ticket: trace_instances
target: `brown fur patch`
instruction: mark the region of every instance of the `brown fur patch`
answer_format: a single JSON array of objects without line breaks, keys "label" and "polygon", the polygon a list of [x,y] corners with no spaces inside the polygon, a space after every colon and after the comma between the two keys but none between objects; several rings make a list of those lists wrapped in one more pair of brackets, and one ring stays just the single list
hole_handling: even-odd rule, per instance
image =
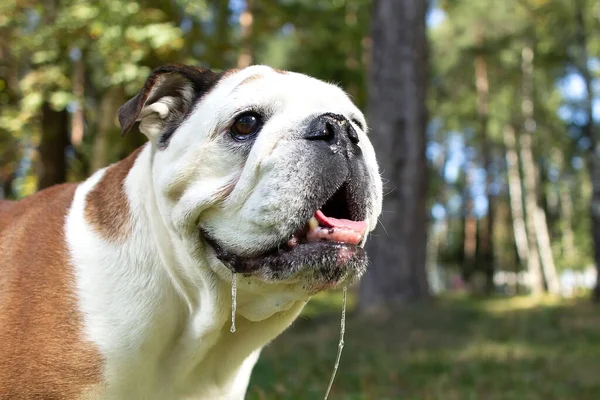
[{"label": "brown fur patch", "polygon": [[276,73],[283,74],[287,74],[287,71],[275,68],[272,68],[274,72],[275,71]]},{"label": "brown fur patch", "polygon": [[249,83],[259,80],[263,78],[263,75],[259,74],[254,74],[256,75],[252,75],[244,79],[238,86],[242,86]]},{"label": "brown fur patch", "polygon": [[115,242],[125,239],[131,231],[131,215],[129,207],[129,203],[125,191],[125,180],[134,163],[144,146],[143,145],[126,158],[108,167],[101,179],[88,193],[86,197],[85,214],[86,221],[90,224],[93,229],[105,239]]},{"label": "brown fur patch", "polygon": [[74,273],[70,264],[65,235],[65,220],[77,186],[73,183],[55,186],[17,202],[0,202],[0,399],[6,400],[45,399],[76,399],[101,381],[103,359],[91,343],[85,341],[82,329],[83,322],[77,306]]}]

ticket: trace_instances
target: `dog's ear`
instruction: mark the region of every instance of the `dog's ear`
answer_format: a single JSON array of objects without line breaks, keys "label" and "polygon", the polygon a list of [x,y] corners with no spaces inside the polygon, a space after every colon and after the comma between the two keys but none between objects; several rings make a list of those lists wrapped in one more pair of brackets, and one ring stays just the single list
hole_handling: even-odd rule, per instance
[{"label": "dog's ear", "polygon": [[216,83],[220,75],[211,71],[183,65],[172,64],[159,67],[153,70],[139,93],[118,109],[118,117],[122,130],[122,135],[126,134],[136,122],[140,121],[139,129],[151,140],[155,141],[164,133],[169,130],[174,130],[186,116],[198,98],[212,88]]}]

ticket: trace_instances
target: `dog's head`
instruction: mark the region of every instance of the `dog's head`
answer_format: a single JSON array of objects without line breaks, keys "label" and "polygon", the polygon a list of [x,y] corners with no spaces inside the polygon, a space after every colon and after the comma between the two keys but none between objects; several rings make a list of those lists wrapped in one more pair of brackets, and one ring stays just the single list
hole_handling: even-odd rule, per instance
[{"label": "dog's head", "polygon": [[367,262],[363,247],[368,232],[374,228],[381,210],[382,186],[373,148],[367,136],[365,118],[343,90],[334,85],[300,74],[259,66],[218,73],[186,66],[172,65],[156,69],[148,79],[142,91],[119,110],[119,118],[125,134],[137,120],[152,144],[152,178],[154,191],[163,220],[174,229],[196,258],[211,254],[211,265],[222,274],[226,268],[270,282],[300,282],[306,290],[312,292],[355,281],[365,271]]}]

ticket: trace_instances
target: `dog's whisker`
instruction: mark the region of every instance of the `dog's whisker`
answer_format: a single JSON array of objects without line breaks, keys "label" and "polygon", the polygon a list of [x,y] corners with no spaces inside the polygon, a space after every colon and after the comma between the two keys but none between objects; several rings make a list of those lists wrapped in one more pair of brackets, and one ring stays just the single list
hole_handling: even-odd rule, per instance
[{"label": "dog's whisker", "polygon": [[394,187],[390,189],[385,193],[384,192],[383,197],[385,197],[393,193],[394,191],[395,193],[396,187]]},{"label": "dog's whisker", "polygon": [[384,231],[387,236],[388,234],[387,229],[385,227],[383,223],[379,217],[378,219],[378,223],[380,224]]}]

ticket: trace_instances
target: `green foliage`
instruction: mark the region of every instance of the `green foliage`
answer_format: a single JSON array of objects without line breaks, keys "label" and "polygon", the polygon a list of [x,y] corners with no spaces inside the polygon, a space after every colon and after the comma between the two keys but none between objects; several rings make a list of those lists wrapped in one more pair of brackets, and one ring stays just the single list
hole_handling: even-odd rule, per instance
[{"label": "green foliage", "polygon": [[[106,117],[95,111],[99,100],[109,88],[122,87],[126,95],[133,95],[140,87],[152,68],[164,63],[181,61],[184,57],[181,53],[184,49],[185,34],[181,29],[177,8],[169,7],[162,1],[130,1],[110,0],[99,2],[76,0],[32,3],[18,1],[2,3],[0,22],[1,36],[7,43],[8,61],[0,71],[1,80],[12,78],[16,83],[13,88],[3,85],[0,93],[3,105],[0,115],[0,136],[11,142],[18,139],[24,146],[35,145],[39,141],[40,129],[40,111],[42,104],[48,102],[55,110],[63,110],[68,107],[83,108],[86,115],[86,141],[92,140],[98,133],[99,121]],[[205,2],[199,1],[192,7],[197,13],[205,10]],[[79,98],[74,87],[78,84],[85,88],[84,98]],[[92,158],[91,149],[84,147],[81,157]],[[83,71],[83,76],[76,79],[76,70],[78,63]],[[116,154],[110,154],[106,162],[115,160]],[[190,8],[191,4],[182,2],[182,6]],[[122,146],[115,146],[115,150],[119,153]],[[13,169],[18,158],[10,163]]]},{"label": "green foliage", "polygon": [[[487,64],[489,85],[488,145],[491,149],[495,168],[489,172],[500,189],[500,195],[507,199],[502,131],[509,122],[520,131],[524,123],[521,108],[522,79],[521,52],[526,42],[534,45],[534,107],[536,127],[533,148],[541,179],[552,179],[541,182],[541,203],[546,204],[546,195],[558,191],[558,185],[566,179],[576,202],[573,221],[562,221],[562,210],[550,221],[553,246],[559,268],[580,268],[590,265],[592,250],[589,234],[588,211],[588,196],[583,189],[588,183],[587,170],[573,167],[573,159],[588,159],[587,148],[581,145],[581,123],[559,118],[558,111],[566,104],[570,104],[573,110],[582,110],[582,101],[574,104],[567,100],[557,84],[567,75],[577,70],[578,51],[576,40],[575,6],[577,2],[566,0],[553,1],[539,0],[512,0],[494,3],[474,0],[457,0],[453,1],[440,1],[438,5],[446,12],[446,18],[430,31],[432,71],[429,102],[432,118],[442,124],[442,132],[459,132],[466,148],[474,149],[474,153],[463,165],[472,169],[483,168],[482,141],[479,124],[475,83],[475,57],[482,57]],[[598,35],[600,28],[599,20],[594,16],[598,9],[597,2],[581,0],[584,10],[591,57],[600,57]],[[576,238],[576,252],[567,260],[562,254],[562,234],[567,227],[572,225]],[[464,196],[465,188],[450,182],[443,189],[449,199],[448,192]],[[439,133],[432,140],[445,147],[447,136]],[[559,152],[564,160],[560,165],[549,155]],[[515,265],[502,263],[497,267],[513,270]],[[560,171],[560,181],[556,180],[554,171]],[[512,242],[512,238],[508,235],[501,240]],[[507,244],[497,243],[499,249]],[[461,214],[450,217],[462,218]]]},{"label": "green foliage", "polygon": [[262,38],[262,48],[258,55],[259,59],[282,68],[300,71],[327,81],[341,85],[352,95],[359,106],[364,108],[366,104],[366,76],[365,72],[369,45],[369,9],[371,2],[364,0],[352,0],[324,2],[317,0],[289,0],[281,2],[279,21],[280,30],[274,39]]},{"label": "green foliage", "polygon": [[[0,143],[10,156],[4,158],[1,170],[14,171],[18,163],[31,156],[14,150],[37,145],[41,132],[40,111],[43,104],[48,103],[56,110],[84,109],[86,128],[83,142],[76,150],[79,158],[71,162],[73,179],[81,179],[86,173],[81,167],[99,156],[94,151],[94,143],[99,136],[106,135],[101,121],[115,118],[104,114],[100,106],[110,88],[121,87],[125,96],[134,96],[153,67],[170,62],[182,62],[220,69],[234,67],[241,48],[248,45],[256,62],[302,71],[345,86],[363,107],[366,101],[365,70],[369,12],[369,2],[365,0],[323,2],[312,0],[295,1],[255,0],[250,3],[253,19],[249,39],[243,39],[237,21],[239,10],[227,7],[228,3],[217,0],[179,0],[172,2],[157,0],[110,0],[99,2],[81,0],[49,1],[40,2],[12,1],[0,3],[0,39],[7,43],[5,60],[0,69]],[[125,152],[128,145],[110,137],[110,150],[102,164],[118,160]],[[4,181],[10,172],[0,173],[0,182]],[[77,86],[84,86],[83,98],[78,93]],[[34,169],[30,168],[24,172],[35,176]],[[84,76],[77,78],[78,67]],[[25,165],[34,165],[26,159]]]},{"label": "green foliage", "polygon": [[[137,92],[153,67],[178,61],[218,69],[235,67],[242,51],[249,51],[254,62],[295,70],[341,85],[351,94],[361,108],[367,109],[367,71],[369,66],[371,5],[370,0],[251,0],[252,26],[244,38],[238,17],[245,2],[213,0],[70,0],[54,1],[0,0],[0,186],[14,190],[6,195],[23,196],[36,191],[36,147],[42,133],[40,108],[46,103],[56,110],[83,110],[86,131],[81,144],[58,150],[69,155],[70,179],[82,179],[91,172],[90,164],[104,165],[122,158],[145,139],[134,131],[122,140],[115,118],[117,107]],[[567,98],[557,85],[571,73],[581,73],[581,50],[576,44],[575,5],[581,3],[588,35],[588,52],[597,61],[600,56],[600,3],[594,0],[437,0],[447,18],[429,30],[430,48],[429,147],[439,149],[431,160],[429,205],[443,205],[445,214],[433,236],[439,241],[436,261],[453,269],[463,261],[465,199],[475,195],[477,185],[468,182],[467,174],[484,169],[475,77],[475,57],[482,57],[487,63],[489,83],[488,145],[493,157],[492,173],[499,213],[495,228],[497,269],[521,270],[516,260],[507,191],[505,155],[502,133],[507,123],[522,128],[521,95],[522,87],[521,52],[526,42],[534,46],[534,105],[536,125],[534,154],[540,174],[540,201],[549,216],[553,253],[559,269],[587,267],[592,261],[588,200],[591,192],[588,173],[581,161],[589,157],[578,118],[562,119],[557,115],[562,106],[581,113],[584,100]],[[545,300],[539,303],[520,298],[477,301],[446,299],[433,305],[408,307],[397,314],[363,317],[350,313],[347,340],[332,399],[600,399],[598,336],[600,325],[597,312],[582,303]],[[339,296],[321,296],[307,306],[304,316],[285,335],[266,348],[252,378],[248,399],[311,399],[323,396],[337,350]],[[550,205],[561,184],[566,184],[573,203],[572,221],[567,221],[562,206]],[[563,232],[573,229],[575,252],[565,253]],[[452,157],[459,159],[456,177],[451,177],[447,168]],[[590,69],[597,86],[600,68]],[[105,139],[107,155],[97,149]],[[480,227],[486,214],[477,215]]]},{"label": "green foliage", "polygon": [[[117,0],[95,1],[75,0],[30,2],[22,0],[0,2],[0,92],[0,183],[7,183],[16,170],[19,181],[35,182],[36,147],[41,133],[40,107],[47,102],[56,110],[84,109],[85,138],[74,150],[77,156],[69,160],[71,179],[82,179],[90,172],[89,164],[102,165],[118,160],[144,139],[134,133],[121,141],[115,119],[116,107],[137,92],[152,68],[168,62],[182,62],[220,69],[235,67],[241,51],[249,51],[254,62],[300,71],[343,86],[364,110],[367,106],[367,72],[369,63],[371,0],[253,0],[248,3],[253,18],[248,37],[244,37],[238,19],[246,2],[211,0]],[[454,264],[462,259],[462,221],[465,196],[474,190],[466,175],[484,168],[475,87],[475,56],[484,57],[489,75],[488,139],[498,200],[506,205],[507,197],[502,132],[507,122],[521,127],[521,51],[525,42],[532,41],[535,48],[535,116],[537,128],[533,152],[545,178],[555,169],[573,190],[573,226],[576,239],[576,259],[563,257],[561,234],[566,225],[559,207],[550,220],[554,253],[559,266],[586,266],[592,258],[587,217],[588,177],[585,168],[574,168],[572,160],[588,158],[579,123],[559,118],[557,112],[563,105],[581,111],[582,101],[565,99],[557,84],[566,75],[581,68],[576,40],[575,3],[570,0],[510,0],[499,2],[472,0],[441,0],[435,3],[447,18],[430,29],[430,118],[437,125],[430,137],[430,145],[437,144],[450,158],[449,137],[457,134],[462,142],[460,173],[457,180],[446,179],[444,166],[432,164],[429,205],[439,204],[445,207],[448,229],[437,252],[445,263]],[[590,57],[600,56],[599,23],[600,8],[594,0],[578,0],[585,10],[584,17],[588,29]],[[498,268],[515,270],[510,214],[497,222],[503,226],[497,248],[511,257],[498,257]],[[542,181],[542,202],[557,189],[557,180]],[[99,156],[95,145],[107,135],[108,154]],[[549,155],[558,150],[565,157],[561,166]],[[83,68],[83,82],[77,82],[77,68]],[[102,108],[110,95],[115,107]],[[26,191],[16,194],[27,195],[36,185],[29,183]],[[78,94],[77,85],[84,85],[84,94]],[[597,79],[600,68],[591,71]]]}]

